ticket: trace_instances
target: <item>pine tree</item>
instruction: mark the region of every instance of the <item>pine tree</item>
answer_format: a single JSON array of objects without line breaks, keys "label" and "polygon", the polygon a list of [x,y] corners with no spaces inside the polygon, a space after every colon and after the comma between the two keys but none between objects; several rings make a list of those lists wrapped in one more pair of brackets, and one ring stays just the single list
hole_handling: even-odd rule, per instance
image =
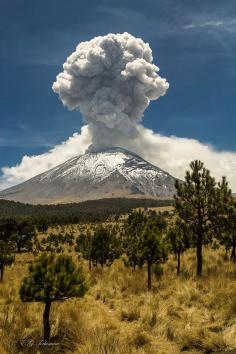
[{"label": "pine tree", "polygon": [[43,254],[36,262],[30,265],[29,270],[29,276],[24,279],[20,289],[20,297],[23,302],[43,302],[45,306],[43,317],[44,338],[45,342],[50,340],[50,310],[52,302],[61,301],[73,297],[80,297],[84,295],[86,290],[85,279],[82,273],[81,269],[75,267],[71,257],[62,255],[60,257],[53,254],[47,255]]},{"label": "pine tree", "polygon": [[12,240],[12,235],[15,231],[17,223],[14,219],[7,219],[5,220],[1,220],[0,223],[0,278],[1,282],[3,280],[4,270],[6,266],[11,266],[15,259],[14,252],[15,250],[14,243]]},{"label": "pine tree", "polygon": [[88,234],[82,233],[77,237],[76,242],[75,251],[82,254],[83,258],[89,261],[89,270],[91,270],[92,266],[92,260],[93,262],[91,255],[91,246],[92,236],[90,232],[86,233]]},{"label": "pine tree", "polygon": [[225,208],[225,212],[221,214],[220,221],[220,225],[219,229],[218,238],[220,243],[225,246],[226,250],[230,249],[231,246],[231,254],[230,258],[235,264],[236,260],[236,202],[235,200],[232,196],[229,202],[226,206]]},{"label": "pine tree", "polygon": [[[100,225],[95,228],[93,233],[90,237],[88,247],[84,248],[83,246],[80,251],[83,253],[84,258],[91,260],[94,265],[100,264],[102,268],[105,264],[110,265],[114,262],[113,261],[119,257],[121,253],[120,241],[114,229],[110,227],[107,227]],[[84,240],[83,243],[86,244],[86,240]]]},{"label": "pine tree", "polygon": [[175,195],[175,209],[177,214],[187,225],[193,237],[193,243],[196,248],[197,264],[197,275],[202,276],[202,262],[203,264],[202,251],[203,245],[210,244],[212,241],[214,234],[217,234],[218,230],[219,218],[225,205],[228,193],[226,180],[223,178],[222,183],[217,185],[214,178],[210,175],[210,171],[206,169],[201,161],[196,160],[190,163],[191,171],[186,171],[185,181],[183,182],[177,180],[176,185],[177,195]]},{"label": "pine tree", "polygon": [[231,255],[231,259],[235,264],[236,262],[236,204],[234,203],[230,209],[229,212],[228,216],[229,224],[229,228],[228,230],[231,241],[232,248]]},{"label": "pine tree", "polygon": [[147,221],[142,230],[140,238],[138,243],[141,261],[147,264],[148,281],[147,283],[149,291],[152,286],[152,276],[151,278],[152,270],[152,264],[159,264],[165,262],[167,259],[167,254],[168,256],[167,250],[166,243],[163,237],[162,231],[151,221]]},{"label": "pine tree", "polygon": [[13,255],[14,248],[12,244],[9,240],[5,240],[0,239],[0,281],[4,280],[3,279],[4,270],[6,266],[11,266],[15,259],[14,253]]},{"label": "pine tree", "polygon": [[128,231],[126,230],[125,236],[123,240],[123,248],[128,258],[127,262],[125,259],[125,264],[132,267],[134,271],[138,265],[142,266],[141,265],[139,254],[139,234],[134,232],[131,232],[131,230]]},{"label": "pine tree", "polygon": [[191,239],[191,235],[190,231],[185,223],[179,218],[177,218],[174,222],[174,223],[170,225],[167,235],[167,237],[170,243],[170,247],[172,252],[176,255],[177,259],[177,275],[181,274],[180,273],[181,254],[183,254],[191,245],[192,240]]},{"label": "pine tree", "polygon": [[0,220],[0,239],[6,241],[10,241],[8,240],[12,239],[12,235],[17,231],[17,222],[15,219],[11,218],[7,219]]},{"label": "pine tree", "polygon": [[163,232],[165,229],[167,224],[164,217],[154,212],[144,212],[139,210],[131,213],[125,226],[125,236],[123,242],[123,247],[128,259],[128,263],[135,269],[136,265],[143,266],[146,262],[147,266],[148,280],[148,289],[151,289],[152,283],[152,265],[164,262],[167,258],[167,248],[163,236]]},{"label": "pine tree", "polygon": [[48,225],[48,220],[45,218],[40,218],[37,223],[37,226],[38,232],[46,233],[46,232],[48,229],[49,223]]},{"label": "pine tree", "polygon": [[33,241],[36,235],[36,232],[35,227],[31,221],[29,220],[22,220],[17,222],[16,230],[15,231],[12,235],[12,239],[15,241],[17,249],[17,253],[20,253],[24,247],[26,250],[31,250]]},{"label": "pine tree", "polygon": [[147,217],[145,213],[139,209],[138,211],[134,211],[130,214],[129,215],[128,219],[124,226],[123,249],[126,254],[128,258],[127,263],[130,266],[135,270],[138,265],[142,268],[143,263],[140,254],[140,248],[139,244],[141,236],[141,233],[145,224],[147,221]]}]

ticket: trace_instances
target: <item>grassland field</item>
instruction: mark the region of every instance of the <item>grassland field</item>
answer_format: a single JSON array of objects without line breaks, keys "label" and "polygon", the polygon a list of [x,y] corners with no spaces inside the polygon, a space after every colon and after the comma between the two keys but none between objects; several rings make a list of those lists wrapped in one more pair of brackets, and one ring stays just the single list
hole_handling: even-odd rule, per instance
[{"label": "grassland field", "polygon": [[[236,347],[236,265],[226,258],[224,249],[213,250],[209,248],[204,248],[204,260],[203,275],[201,279],[195,277],[195,250],[188,250],[183,256],[180,275],[176,277],[176,259],[171,254],[168,260],[163,266],[163,275],[158,277],[153,276],[153,290],[147,291],[146,285],[146,267],[134,271],[124,265],[122,258],[117,260],[109,267],[94,267],[89,272],[88,263],[76,254],[73,247],[64,246],[64,253],[72,256],[75,262],[79,263],[84,269],[89,289],[84,298],[75,298],[61,302],[55,302],[52,306],[51,318],[52,331],[51,346],[41,344],[42,332],[42,321],[43,303],[21,303],[19,296],[19,288],[23,278],[27,275],[29,265],[36,256],[31,253],[24,253],[17,255],[15,263],[10,267],[6,268],[3,281],[0,285],[0,354],[41,353],[116,354],[168,354],[183,353],[187,354],[212,353],[226,353]],[[66,227],[50,228],[46,234],[38,234],[39,241],[53,234],[68,232],[76,236],[83,230],[89,229],[91,225],[70,225]]]}]

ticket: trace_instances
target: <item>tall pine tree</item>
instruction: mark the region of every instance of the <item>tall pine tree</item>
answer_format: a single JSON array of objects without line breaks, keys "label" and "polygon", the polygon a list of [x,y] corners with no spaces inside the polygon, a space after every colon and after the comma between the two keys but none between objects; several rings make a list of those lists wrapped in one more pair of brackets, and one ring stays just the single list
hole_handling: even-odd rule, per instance
[{"label": "tall pine tree", "polygon": [[210,171],[206,169],[201,161],[196,160],[190,163],[191,171],[186,171],[185,181],[183,182],[176,180],[176,187],[177,193],[175,196],[175,209],[179,218],[185,222],[193,235],[193,243],[196,248],[197,264],[197,275],[202,276],[202,268],[203,260],[202,253],[203,245],[211,243],[213,236],[217,234],[218,230],[219,217],[223,211],[224,207],[227,203],[230,193],[228,189],[226,181],[224,177],[221,183],[217,185],[214,178],[210,175]]}]

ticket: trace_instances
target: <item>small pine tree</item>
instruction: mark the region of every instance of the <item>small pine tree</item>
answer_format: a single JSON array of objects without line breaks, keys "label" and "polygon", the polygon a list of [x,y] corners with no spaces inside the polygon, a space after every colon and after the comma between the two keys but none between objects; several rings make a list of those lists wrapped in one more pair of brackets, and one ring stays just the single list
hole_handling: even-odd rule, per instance
[{"label": "small pine tree", "polygon": [[129,216],[124,226],[123,249],[126,254],[128,258],[127,263],[125,260],[125,262],[135,270],[138,265],[141,267],[143,266],[140,256],[140,252],[139,245],[141,234],[142,231],[144,226],[147,221],[147,217],[145,213],[139,209],[138,211],[133,211]]},{"label": "small pine tree", "polygon": [[168,252],[165,241],[162,234],[161,230],[156,227],[157,226],[150,221],[145,224],[142,230],[138,245],[139,245],[139,251],[141,262],[147,264],[148,279],[147,283],[149,291],[152,286],[152,280],[151,276],[152,272],[152,264],[159,264],[165,262],[167,259]]},{"label": "small pine tree", "polygon": [[89,269],[90,271],[92,267],[91,248],[91,243],[92,237],[91,233],[88,232],[87,234],[83,233],[82,233],[77,237],[76,242],[75,251],[82,254],[83,258],[89,261]]},{"label": "small pine tree", "polygon": [[92,263],[96,265],[99,263],[102,268],[106,264],[111,265],[115,259],[116,259],[120,256],[121,252],[120,240],[119,239],[116,232],[113,228],[100,225],[94,229],[93,235],[89,233],[87,234],[82,234],[78,237],[77,242],[76,251],[81,252],[85,259],[89,260],[90,268]]},{"label": "small pine tree", "polygon": [[12,239],[15,241],[17,249],[17,253],[21,252],[23,248],[26,248],[27,250],[31,250],[33,241],[36,235],[36,232],[35,227],[31,221],[29,220],[24,220],[17,222],[16,230],[15,231],[12,235]]},{"label": "small pine tree", "polygon": [[48,220],[46,218],[42,218],[38,220],[37,225],[38,232],[46,233],[46,232],[48,229]]},{"label": "small pine tree", "polygon": [[137,264],[141,267],[146,263],[147,264],[148,282],[147,280],[148,289],[151,289],[152,283],[152,268],[153,264],[158,264],[166,261],[167,257],[167,247],[163,236],[163,232],[167,225],[165,218],[163,216],[152,211],[144,212],[140,210],[131,213],[129,216],[124,228],[125,234],[123,240],[123,248],[128,258],[128,264],[132,266],[134,270]]},{"label": "small pine tree", "polygon": [[177,259],[177,275],[181,274],[180,273],[181,254],[182,254],[191,246],[191,242],[190,231],[185,223],[180,220],[182,219],[177,218],[174,223],[170,225],[167,235],[167,239],[169,240],[170,244],[171,251],[176,255]]},{"label": "small pine tree", "polygon": [[229,218],[229,236],[231,240],[232,251],[231,252],[231,259],[235,264],[236,262],[236,206],[234,203],[234,206],[232,206],[231,210],[230,210],[228,218]]},{"label": "small pine tree", "polygon": [[123,248],[128,258],[129,259],[125,260],[125,264],[128,266],[131,266],[134,271],[139,264],[141,266],[140,262],[139,251],[139,234],[137,233],[133,233],[130,229],[128,233],[126,229],[126,233],[124,238],[123,239]]},{"label": "small pine tree", "polygon": [[220,225],[219,229],[220,231],[218,234],[218,238],[221,245],[224,245],[226,250],[230,249],[231,247],[231,255],[230,257],[233,262],[236,263],[236,203],[235,201],[232,197],[229,203],[228,202],[228,207],[225,207],[225,212],[221,215],[220,220]]},{"label": "small pine tree", "polygon": [[24,279],[19,292],[21,300],[24,302],[44,302],[45,306],[43,317],[44,338],[45,342],[50,340],[50,310],[52,302],[57,301],[61,301],[73,297],[80,297],[84,295],[86,290],[85,279],[82,273],[81,269],[77,269],[74,264],[71,257],[62,255],[60,257],[53,254],[47,255],[43,254],[37,261],[29,266],[29,276]]},{"label": "small pine tree", "polygon": [[11,242],[10,241],[6,241],[0,240],[0,281],[4,280],[3,279],[4,270],[6,266],[11,266],[15,259],[15,257],[13,253],[13,247]]}]

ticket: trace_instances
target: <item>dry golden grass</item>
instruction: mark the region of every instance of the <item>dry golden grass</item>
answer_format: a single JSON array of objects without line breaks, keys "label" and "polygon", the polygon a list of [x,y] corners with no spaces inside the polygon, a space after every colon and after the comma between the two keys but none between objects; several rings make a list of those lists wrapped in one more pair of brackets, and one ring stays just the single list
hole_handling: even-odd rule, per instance
[{"label": "dry golden grass", "polygon": [[213,352],[222,353],[227,349],[236,348],[236,266],[229,261],[224,261],[224,252],[220,250],[216,251],[204,249],[204,274],[201,280],[195,277],[195,255],[193,251],[189,251],[184,257],[182,264],[182,273],[178,278],[175,273],[176,261],[171,257],[164,267],[164,273],[160,280],[153,277],[153,291],[146,291],[146,268],[133,271],[124,266],[122,260],[116,261],[111,267],[95,268],[89,273],[87,261],[81,261],[88,278],[89,290],[85,297],[81,299],[71,299],[61,303],[53,303],[51,316],[52,334],[51,342],[59,344],[51,347],[39,345],[42,334],[42,318],[43,304],[37,303],[21,303],[18,294],[20,284],[23,278],[27,274],[28,262],[33,261],[33,256],[29,254],[18,255],[16,261],[12,267],[6,269],[4,280],[0,285],[0,353],[18,354],[23,353],[56,353],[101,354],[142,354],[209,353]]}]

